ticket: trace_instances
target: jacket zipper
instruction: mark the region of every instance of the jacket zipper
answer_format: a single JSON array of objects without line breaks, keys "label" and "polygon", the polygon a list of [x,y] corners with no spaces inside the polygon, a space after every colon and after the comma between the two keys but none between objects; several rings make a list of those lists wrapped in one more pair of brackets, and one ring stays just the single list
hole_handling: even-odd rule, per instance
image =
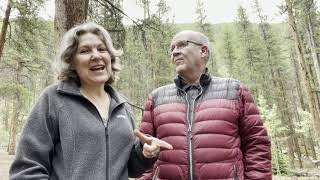
[{"label": "jacket zipper", "polygon": [[237,167],[235,163],[233,166],[233,170],[234,180],[238,180],[237,169]]},{"label": "jacket zipper", "polygon": [[192,146],[192,123],[193,122],[189,121],[190,115],[189,117],[190,111],[190,107],[188,98],[188,94],[184,91],[183,92],[185,93],[185,97],[187,104],[187,117],[186,121],[187,119],[188,129],[188,154],[189,170],[189,180],[193,180],[193,163]]},{"label": "jacket zipper", "polygon": [[179,89],[185,93],[185,98],[187,102],[187,114],[188,132],[188,151],[189,157],[188,155],[189,167],[189,180],[193,180],[194,178],[194,176],[193,171],[194,173],[193,166],[193,154],[192,148],[193,150],[192,143],[192,137],[193,139],[192,130],[193,120],[195,112],[195,102],[198,97],[202,94],[203,90],[204,89],[200,86],[201,87],[201,91],[200,92],[194,100],[193,99],[192,106],[193,112],[194,113],[190,114],[190,107],[189,103],[188,96],[187,92],[179,88],[177,89]]},{"label": "jacket zipper", "polygon": [[[86,98],[82,95],[76,94],[77,93],[62,92],[64,93],[76,96],[79,96],[86,100],[95,110],[98,114],[100,118],[100,122],[101,122],[105,129],[106,143],[106,151],[107,151],[106,153],[110,152],[109,151],[108,148],[109,150],[108,142],[109,144],[108,139],[108,126],[110,117],[111,117],[112,112],[113,111],[109,112],[108,120],[106,126],[105,126],[102,118],[98,110],[93,103]],[[106,177],[107,175],[108,179],[110,179],[109,174],[110,176],[109,169],[110,169],[109,166],[109,156],[110,155],[106,154],[106,167],[107,167],[106,172],[107,172]],[[120,105],[119,103],[114,109],[116,109],[116,107]]]},{"label": "jacket zipper", "polygon": [[[108,119],[106,124],[105,126],[102,118],[98,110],[94,104],[83,96],[82,95],[80,96],[84,98],[84,99],[88,101],[98,114],[100,118],[100,121],[104,127],[105,131],[106,141],[106,153],[110,152],[109,151],[109,144],[108,131],[108,127],[110,116],[112,112],[109,112]],[[106,177],[107,175],[108,179],[110,179],[109,174],[110,176],[109,169],[110,169],[109,166],[109,156],[110,155],[106,154],[106,168],[107,166],[106,173],[107,171]]]},{"label": "jacket zipper", "polygon": [[[190,129],[189,133],[189,137],[190,147],[189,145],[190,150],[189,154],[193,155],[192,154],[192,149],[193,151],[192,144],[192,128],[195,115],[196,111],[195,103],[196,101],[203,92],[203,90],[201,86],[200,85],[201,90],[200,92],[193,101],[192,103],[192,107],[191,108],[193,109],[192,114],[191,112],[189,119],[190,117],[190,122],[189,127],[191,127],[187,129]],[[193,171],[194,173],[193,160],[191,156],[191,162],[193,163],[190,163],[190,167],[191,171],[190,176],[190,180],[193,180],[194,178],[194,176]]]},{"label": "jacket zipper", "polygon": [[154,176],[153,174],[152,180],[156,180],[158,178],[159,170],[159,166],[158,166],[155,171]]}]

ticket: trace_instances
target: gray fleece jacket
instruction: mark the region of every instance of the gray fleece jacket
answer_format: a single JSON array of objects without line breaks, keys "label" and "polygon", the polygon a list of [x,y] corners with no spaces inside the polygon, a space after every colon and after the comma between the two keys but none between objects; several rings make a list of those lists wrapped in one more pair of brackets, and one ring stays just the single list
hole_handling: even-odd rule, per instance
[{"label": "gray fleece jacket", "polygon": [[143,156],[140,143],[135,137],[133,133],[134,125],[134,120],[132,111],[125,98],[117,94],[111,86],[106,86],[105,90],[110,94],[111,98],[108,125],[105,127],[99,114],[94,105],[80,94],[79,86],[74,81],[70,80],[61,82],[57,85],[53,85],[45,89],[38,101],[32,110],[24,127],[17,150],[15,159],[12,164],[10,170],[10,179],[25,180],[38,180],[42,179],[59,180],[127,180],[128,176],[135,177],[143,173],[145,169],[151,168],[156,159],[148,159]]}]

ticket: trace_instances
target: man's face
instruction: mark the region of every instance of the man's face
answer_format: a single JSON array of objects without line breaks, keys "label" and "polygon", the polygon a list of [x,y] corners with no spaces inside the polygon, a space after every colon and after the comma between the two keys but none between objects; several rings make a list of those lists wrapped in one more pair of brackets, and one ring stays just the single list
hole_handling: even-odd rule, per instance
[{"label": "man's face", "polygon": [[169,50],[171,61],[176,67],[176,73],[184,77],[188,74],[188,75],[193,74],[197,75],[203,71],[206,65],[204,58],[204,54],[203,50],[204,46],[192,33],[178,33],[172,40]]}]

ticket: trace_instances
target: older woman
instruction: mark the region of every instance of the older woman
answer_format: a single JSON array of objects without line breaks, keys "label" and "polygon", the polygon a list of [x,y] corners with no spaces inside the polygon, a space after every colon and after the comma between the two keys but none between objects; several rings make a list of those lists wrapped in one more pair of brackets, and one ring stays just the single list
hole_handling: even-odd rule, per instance
[{"label": "older woman", "polygon": [[134,134],[134,120],[132,111],[125,98],[114,90],[111,85],[115,80],[120,69],[118,63],[121,52],[114,49],[109,33],[102,27],[94,23],[85,23],[69,30],[63,38],[59,55],[57,59],[58,65],[58,75],[59,83],[46,88],[31,112],[22,134],[15,158],[10,170],[10,179],[52,179],[57,180],[64,179],[124,180],[129,176],[136,177],[152,166],[156,159],[156,155],[161,146],[171,149],[171,145],[157,139],[145,136],[138,131]]}]

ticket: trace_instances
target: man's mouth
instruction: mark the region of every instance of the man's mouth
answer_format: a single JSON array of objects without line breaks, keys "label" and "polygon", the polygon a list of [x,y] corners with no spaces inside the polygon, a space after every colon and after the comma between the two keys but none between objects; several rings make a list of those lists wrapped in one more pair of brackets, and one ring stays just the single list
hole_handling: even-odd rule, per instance
[{"label": "man's mouth", "polygon": [[174,60],[175,65],[176,64],[182,62],[184,60],[182,58],[178,58]]}]

